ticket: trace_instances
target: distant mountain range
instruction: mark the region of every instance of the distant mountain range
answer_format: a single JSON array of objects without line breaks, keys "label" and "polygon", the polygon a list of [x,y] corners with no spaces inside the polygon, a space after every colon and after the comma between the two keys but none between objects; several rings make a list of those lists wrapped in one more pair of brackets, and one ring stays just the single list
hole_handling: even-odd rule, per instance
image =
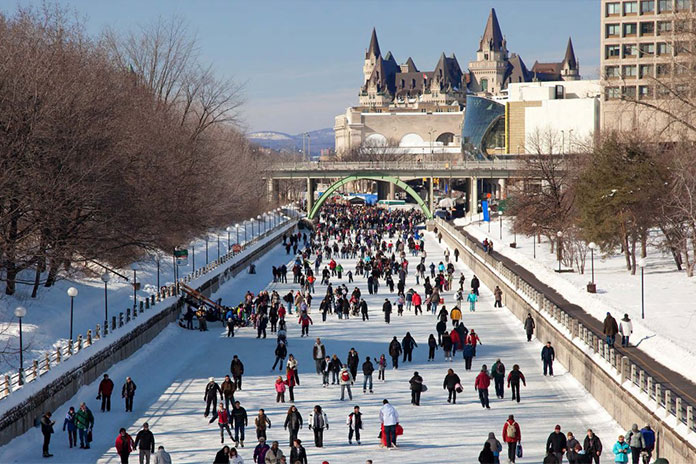
[{"label": "distant mountain range", "polygon": [[[262,131],[254,132],[249,134],[249,139],[254,142],[264,147],[280,151],[292,152],[297,153],[301,152],[303,147],[303,134],[309,134],[311,156],[318,157],[322,149],[334,149],[335,143],[334,132],[332,128],[325,128],[295,135],[274,131]],[[307,139],[305,135],[305,144],[307,143]]]}]

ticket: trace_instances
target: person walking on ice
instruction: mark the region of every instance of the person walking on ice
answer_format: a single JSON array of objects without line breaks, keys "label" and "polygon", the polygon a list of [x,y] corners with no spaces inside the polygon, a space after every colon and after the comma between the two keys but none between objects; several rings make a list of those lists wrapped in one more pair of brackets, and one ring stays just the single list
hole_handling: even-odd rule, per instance
[{"label": "person walking on ice", "polygon": [[213,414],[208,423],[213,423],[217,418],[219,429],[220,429],[221,443],[224,443],[224,436],[225,430],[233,442],[234,439],[230,427],[230,419],[229,415],[227,411],[222,403],[220,403],[217,410]]},{"label": "person walking on ice", "polygon": [[391,405],[387,399],[384,399],[379,415],[384,431],[386,447],[389,448],[396,448],[396,428],[399,422],[399,416],[397,410]]},{"label": "person walking on ice", "polygon": [[347,389],[348,395],[350,400],[352,400],[352,395],[351,386],[354,382],[354,379],[351,373],[345,365],[341,370],[339,374],[339,383],[341,387],[341,396],[340,400],[343,401],[345,396],[345,392]]},{"label": "person walking on ice", "polygon": [[349,427],[349,432],[348,437],[349,445],[352,444],[353,435],[355,435],[356,443],[360,446],[360,431],[362,428],[362,414],[360,410],[359,406],[356,405],[351,413],[348,415],[346,423]]},{"label": "person walking on ice", "polygon": [[319,448],[323,447],[323,435],[324,429],[329,430],[329,425],[327,415],[323,411],[320,405],[315,405],[313,411],[309,415],[309,419],[308,426],[314,433],[315,446]]},{"label": "person walking on ice", "polygon": [[477,295],[476,294],[473,288],[470,293],[467,296],[467,301],[469,304],[469,308],[470,312],[475,312],[475,306],[478,299]]}]

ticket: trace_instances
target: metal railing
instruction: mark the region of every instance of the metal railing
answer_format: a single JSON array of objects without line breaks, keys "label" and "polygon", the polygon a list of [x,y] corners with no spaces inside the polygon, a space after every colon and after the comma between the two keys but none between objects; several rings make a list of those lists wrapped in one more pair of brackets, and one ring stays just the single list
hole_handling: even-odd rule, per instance
[{"label": "metal railing", "polygon": [[213,271],[223,264],[277,231],[301,216],[302,213],[294,209],[284,209],[285,216],[282,222],[258,235],[243,244],[238,252],[230,251],[204,266],[180,278],[176,284],[172,284],[159,289],[157,293],[148,295],[145,299],[139,301],[139,306],[135,308],[126,308],[125,312],[119,312],[118,316],[113,316],[108,326],[102,327],[98,322],[95,326],[95,330],[89,329],[85,335],[79,334],[75,340],[70,340],[50,351],[46,351],[31,363],[30,367],[24,370],[23,375],[18,371],[11,374],[7,372],[0,380],[0,400],[8,397],[15,391],[19,390],[24,384],[35,381],[74,355],[107,337],[109,333],[139,319],[144,312],[170,297],[178,296],[178,283],[188,284],[192,281],[204,275]]},{"label": "metal railing", "polygon": [[495,169],[514,170],[522,169],[523,165],[520,161],[513,159],[496,159],[488,160],[419,161],[414,160],[400,161],[370,161],[348,162],[333,161],[325,162],[316,162],[272,163],[268,168],[269,172],[280,171],[336,171],[385,170],[487,170]]},{"label": "metal railing", "polygon": [[525,298],[530,305],[536,305],[540,312],[566,329],[571,339],[576,338],[592,353],[597,354],[610,365],[622,384],[628,380],[656,404],[650,404],[641,397],[636,398],[648,407],[658,406],[687,427],[690,432],[695,432],[694,400],[684,398],[667,389],[645,370],[641,368],[626,356],[609,347],[602,338],[554,303],[504,264],[482,250],[475,241],[457,231],[452,225],[437,217],[435,221],[438,227],[445,230],[463,245],[492,271],[503,277],[516,292]]}]

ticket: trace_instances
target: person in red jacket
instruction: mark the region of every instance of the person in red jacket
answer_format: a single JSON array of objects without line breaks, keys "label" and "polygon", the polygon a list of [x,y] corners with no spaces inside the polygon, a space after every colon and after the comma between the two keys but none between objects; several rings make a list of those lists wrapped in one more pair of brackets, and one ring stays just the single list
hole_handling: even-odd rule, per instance
[{"label": "person in red jacket", "polygon": [[479,398],[481,402],[483,408],[490,409],[488,395],[488,389],[490,385],[490,377],[487,371],[487,366],[484,364],[475,380],[475,390],[477,390],[479,394]]},{"label": "person in red jacket", "polygon": [[119,434],[115,442],[115,446],[118,454],[121,460],[121,464],[127,464],[129,455],[134,449],[134,443],[130,435],[127,434],[125,428],[121,428],[119,431]]},{"label": "person in red jacket", "polygon": [[471,344],[473,347],[473,355],[476,356],[476,348],[477,344],[481,344],[482,346],[482,343],[478,335],[479,334],[476,334],[474,329],[472,328],[469,334],[467,335],[465,343],[467,344]]},{"label": "person in red jacket", "polygon": [[454,329],[450,332],[450,336],[452,343],[452,356],[453,358],[457,350],[461,350],[462,348],[462,341],[458,331]]},{"label": "person in red jacket", "polygon": [[414,313],[416,316],[420,310],[421,315],[423,312],[421,307],[422,301],[421,296],[416,292],[414,292],[412,296],[412,304],[414,307]]},{"label": "person in red jacket", "polygon": [[301,337],[306,336],[304,335],[309,336],[309,325],[312,324],[313,326],[313,322],[311,318],[306,312],[302,312],[302,314],[299,319],[299,324],[301,324]]},{"label": "person in red jacket", "polygon": [[101,400],[101,412],[110,411],[110,398],[113,391],[114,385],[113,381],[109,378],[108,374],[104,374],[103,379],[100,383],[97,398]]},{"label": "person in red jacket", "polygon": [[508,458],[511,462],[515,462],[517,442],[518,444],[521,440],[521,433],[520,429],[519,424],[515,422],[513,415],[509,415],[508,420],[504,423],[502,435],[503,439],[508,445]]}]

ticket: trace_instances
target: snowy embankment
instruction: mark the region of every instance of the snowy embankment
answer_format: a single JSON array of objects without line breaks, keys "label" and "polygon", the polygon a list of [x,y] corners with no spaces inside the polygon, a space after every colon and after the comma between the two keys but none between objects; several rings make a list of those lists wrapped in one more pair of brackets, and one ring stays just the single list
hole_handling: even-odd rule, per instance
[{"label": "snowy embankment", "polygon": [[[550,253],[550,246],[545,236],[536,247],[536,259],[532,237],[517,235],[517,248],[508,247],[514,238],[507,221],[503,221],[502,241],[500,237],[500,225],[497,220],[492,223],[488,233],[488,223],[469,224],[465,230],[481,241],[487,237],[493,240],[495,250],[534,273],[537,278],[556,290],[570,302],[578,305],[601,322],[609,311],[619,321],[626,313],[631,318],[634,330],[630,343],[651,356],[657,361],[676,370],[689,379],[696,382],[696,369],[679,369],[678,366],[696,366],[696,347],[693,343],[693,334],[696,327],[696,279],[687,277],[685,272],[677,272],[671,258],[652,246],[648,251],[647,265],[644,271],[645,319],[641,319],[641,281],[640,270],[633,276],[626,270],[623,255],[602,256],[597,252],[594,257],[595,281],[597,285],[597,294],[586,292],[586,285],[591,279],[591,260],[588,254],[584,275],[577,272],[556,273],[558,263],[555,253]],[[457,219],[455,225],[468,225],[468,220]]]},{"label": "snowy embankment", "polygon": [[[299,338],[300,328],[294,317],[288,317],[289,352],[298,358],[301,385],[295,388],[295,404],[305,420],[315,403],[322,405],[331,427],[324,435],[325,448],[316,448],[306,425],[299,433],[311,462],[365,462],[366,458],[379,462],[447,464],[454,462],[474,463],[490,431],[500,439],[503,424],[509,414],[514,414],[521,427],[525,457],[516,461],[525,464],[542,462],[546,439],[556,423],[562,425],[564,432],[573,431],[581,441],[590,426],[604,442],[603,461],[611,461],[611,447],[622,429],[559,363],[555,365],[555,377],[543,377],[539,355],[542,345],[536,340],[527,343],[521,323],[505,309],[494,309],[492,291],[483,287],[476,312],[463,312],[464,325],[480,334],[483,345],[478,348],[472,371],[465,371],[460,353],[451,364],[444,361],[441,349],[436,352],[435,362],[427,362],[427,337],[435,331],[436,318],[431,313],[417,316],[407,310],[401,318],[394,311],[391,324],[385,325],[381,309],[385,297],[394,302],[395,295],[382,285],[379,294],[369,296],[363,276],[350,285],[345,277],[331,281],[359,287],[369,307],[370,320],[338,320],[333,314],[323,323],[316,309],[326,287],[317,285],[311,318],[315,319],[308,338]],[[111,413],[101,413],[95,400],[98,382],[84,387],[54,413],[59,426],[68,407],[85,400],[97,416],[91,450],[68,449],[66,437],[58,429],[50,447],[56,462],[80,462],[119,463],[113,444],[120,426],[135,434],[146,420],[155,434],[156,446],[164,445],[176,463],[210,462],[221,445],[218,428],[203,417],[203,394],[209,375],[219,382],[229,371],[230,358],[236,353],[245,364],[243,390],[235,395],[250,416],[244,448],[238,449],[245,462],[251,462],[256,439],[252,421],[259,408],[264,408],[272,423],[267,438],[279,441],[284,454],[289,455],[288,434],[282,427],[290,403],[275,404],[274,379],[285,372],[271,371],[276,338],[269,332],[267,339],[257,340],[254,329],[239,329],[234,338],[226,338],[224,329],[218,324],[209,325],[210,332],[188,331],[173,325],[129,359],[114,366],[109,372],[119,389],[128,374],[138,385],[133,413],[125,413],[120,398],[114,398]],[[361,365],[366,356],[375,357],[387,352],[389,340],[396,335],[400,340],[409,330],[418,344],[412,363],[401,364],[398,370],[387,369],[385,382],[379,382],[374,373],[374,394],[362,394],[362,373],[358,374],[351,401],[339,401],[340,389],[334,385],[322,389],[320,376],[315,375],[312,348],[315,337],[321,337],[328,354],[337,354],[343,362],[351,346],[358,351]],[[511,402],[507,387],[504,400],[497,400],[491,384],[491,410],[482,409],[472,384],[482,364],[490,365],[500,357],[508,369],[517,362],[527,378],[527,386],[522,388],[522,403]],[[257,292],[269,281],[271,268],[291,259],[280,246],[257,261],[257,275],[242,274],[219,289],[217,295],[227,305],[239,301],[247,290]],[[378,449],[378,412],[383,398],[388,398],[397,409],[405,432],[396,451]],[[0,462],[36,462],[40,460],[40,431],[32,430],[0,449]],[[348,446],[345,419],[355,404],[362,408],[364,424],[361,445]],[[449,405],[441,383],[449,367],[460,375],[464,388],[455,405]],[[420,407],[411,406],[407,380],[418,370],[429,390],[422,395]],[[426,234],[427,263],[443,261],[443,250],[430,232]],[[297,285],[272,283],[265,287],[282,295]],[[422,291],[411,271],[406,286]],[[473,273],[459,262],[456,275],[463,271],[468,281]],[[442,294],[449,309],[454,303],[454,292]],[[354,260],[339,260],[346,270],[353,269]]]},{"label": "snowy embankment", "polygon": [[[22,388],[16,385],[16,374],[12,379],[11,393],[0,402],[0,413],[8,410],[69,370],[76,367],[97,350],[102,350],[139,325],[143,324],[176,301],[176,296],[164,299],[129,323],[110,332],[106,339],[98,340],[93,336],[93,346],[85,347],[79,352],[67,357],[63,349],[68,342],[64,339],[60,339],[59,330],[65,324],[50,317],[40,323],[28,324],[23,320],[23,328],[25,347],[27,339],[33,341],[50,338],[51,334],[59,340],[46,346],[36,343],[30,345],[31,349],[25,352],[25,377],[29,380]],[[96,325],[102,323],[104,308],[104,284],[99,280],[99,284],[93,281],[98,279],[84,279],[77,281],[61,281],[53,288],[46,292],[47,296],[59,294],[61,287],[74,286],[80,290],[76,299],[84,295],[86,301],[79,301],[86,306],[84,313],[93,318],[91,322],[82,319],[78,321],[77,314],[83,315],[82,307],[76,302],[73,336],[84,335],[90,329],[95,333]],[[278,223],[275,230],[254,229],[255,234],[248,233],[248,244],[240,240],[244,247],[243,251],[222,264],[190,281],[189,285],[195,288],[223,271],[280,235],[295,223],[294,219],[283,216],[283,223]],[[133,292],[129,283],[124,282],[109,283],[109,317],[125,311],[124,306],[116,306],[113,301],[122,301],[132,306]],[[48,348],[52,354],[59,345],[65,357],[59,365],[52,361],[51,371],[43,373],[35,382],[31,371],[33,359],[44,361]],[[156,279],[157,263],[141,264],[137,274],[138,282]],[[156,284],[143,287],[137,294],[140,301],[156,292]],[[48,312],[41,305],[45,300],[45,295],[41,300],[34,303],[28,311],[28,315],[32,313]],[[217,239],[213,249],[209,241],[208,257],[210,262],[217,258]],[[169,281],[160,276],[160,285],[173,284],[172,264],[170,260]],[[189,266],[180,266],[179,271],[180,277],[184,277],[186,268],[192,269],[192,254],[189,254]],[[199,244],[195,245],[196,255],[203,260],[201,264],[205,265],[205,242],[200,257]],[[164,262],[160,262],[160,272],[164,273]],[[101,290],[95,291],[90,287],[101,285]],[[41,314],[34,314],[34,320],[40,319]],[[69,304],[67,326],[69,331]],[[15,369],[7,374],[17,373]]]}]

